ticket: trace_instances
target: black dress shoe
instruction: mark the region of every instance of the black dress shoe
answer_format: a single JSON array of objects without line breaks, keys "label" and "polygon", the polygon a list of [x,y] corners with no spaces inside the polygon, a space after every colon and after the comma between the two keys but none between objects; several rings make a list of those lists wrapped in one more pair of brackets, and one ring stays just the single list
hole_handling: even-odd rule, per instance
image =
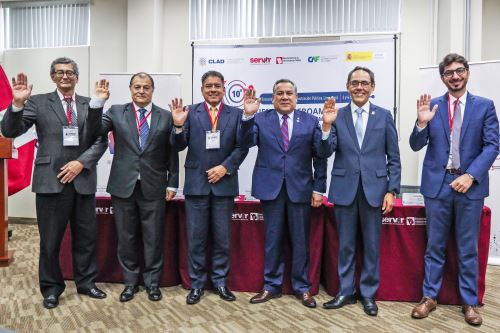
[{"label": "black dress shoe", "polygon": [[45,297],[43,301],[43,306],[47,309],[52,309],[58,306],[59,302],[58,297],[54,295],[50,295],[46,297]]},{"label": "black dress shoe", "polygon": [[152,287],[146,287],[146,291],[148,295],[148,299],[152,301],[158,301],[162,299],[162,295],[160,290],[159,287],[155,286],[150,286]]},{"label": "black dress shoe", "polygon": [[98,288],[94,286],[93,288],[89,289],[85,289],[77,288],[77,293],[89,296],[89,297],[97,299],[103,299],[107,297],[106,293]]},{"label": "black dress shoe", "polygon": [[138,292],[139,291],[139,287],[137,286],[126,286],[120,295],[119,299],[121,303],[122,302],[126,302],[131,300],[134,298],[134,294]]},{"label": "black dress shoe", "polygon": [[337,309],[349,304],[354,304],[357,302],[356,297],[355,295],[348,295],[344,296],[337,296],[330,301],[323,304],[324,309]]},{"label": "black dress shoe", "polygon": [[225,286],[219,286],[221,287],[217,287],[215,291],[220,297],[222,299],[226,301],[234,301],[236,298],[234,294]]},{"label": "black dress shoe", "polygon": [[361,301],[363,305],[364,312],[369,315],[372,316],[377,316],[378,312],[378,307],[374,299],[375,298],[362,298]]},{"label": "black dress shoe", "polygon": [[200,289],[194,288],[193,290],[192,288],[187,296],[186,301],[187,304],[195,304],[199,302],[201,298],[201,297],[204,293],[204,291],[201,287]]}]

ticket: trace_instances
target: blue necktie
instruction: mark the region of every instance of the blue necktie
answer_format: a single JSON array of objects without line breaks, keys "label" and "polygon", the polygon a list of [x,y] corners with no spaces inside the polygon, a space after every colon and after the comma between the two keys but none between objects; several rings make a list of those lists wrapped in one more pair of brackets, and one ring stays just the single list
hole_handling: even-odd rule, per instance
[{"label": "blue necktie", "polygon": [[362,116],[363,110],[362,108],[358,108],[355,112],[357,113],[357,118],[355,124],[355,128],[356,134],[358,141],[359,147],[361,148],[363,140],[363,121]]},{"label": "blue necktie", "polygon": [[143,150],[149,134],[149,126],[145,116],[147,110],[143,108],[142,108],[138,110],[140,114],[139,120],[139,124],[141,124],[139,131],[139,139],[140,149]]}]

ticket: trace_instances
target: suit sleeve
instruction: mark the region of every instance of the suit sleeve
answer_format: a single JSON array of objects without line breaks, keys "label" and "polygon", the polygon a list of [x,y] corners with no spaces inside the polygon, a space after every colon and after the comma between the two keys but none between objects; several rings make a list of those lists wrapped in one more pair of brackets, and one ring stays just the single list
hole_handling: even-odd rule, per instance
[{"label": "suit sleeve", "polygon": [[239,110],[238,115],[238,119],[236,133],[236,143],[233,149],[229,155],[221,164],[227,169],[229,174],[232,174],[237,171],[239,167],[246,157],[248,153],[248,148],[242,147],[240,140],[241,138],[239,134],[241,130],[240,124],[243,111]]},{"label": "suit sleeve", "polygon": [[418,151],[427,145],[429,137],[429,123],[424,129],[420,130],[418,129],[415,121],[415,124],[412,132],[409,139],[410,146],[413,151]]},{"label": "suit sleeve", "polygon": [[92,145],[76,159],[83,164],[85,169],[90,169],[95,166],[106,150],[108,143],[107,136],[98,136]]},{"label": "suit sleeve", "polygon": [[482,132],[483,145],[481,153],[474,159],[467,169],[466,172],[472,175],[478,183],[482,182],[488,175],[489,168],[491,167],[499,153],[499,124],[495,107],[493,102],[489,100],[489,104],[485,116]]},{"label": "suit sleeve", "polygon": [[399,152],[398,137],[397,132],[394,121],[390,112],[387,112],[386,123],[386,153],[388,176],[387,191],[390,192],[392,191],[400,194],[401,171],[400,150]]},{"label": "suit sleeve", "polygon": [[190,125],[189,114],[188,117],[185,122],[183,127],[183,131],[179,133],[176,133],[175,127],[172,126],[172,129],[170,138],[170,142],[173,148],[178,152],[182,151],[183,150],[187,147],[189,143],[190,129]]},{"label": "suit sleeve", "polygon": [[247,150],[252,147],[258,145],[258,141],[259,129],[257,124],[255,120],[257,115],[256,115],[250,119],[244,121],[240,119],[239,140],[241,147]]},{"label": "suit sleeve", "polygon": [[12,104],[8,107],[5,113],[1,123],[1,132],[3,136],[10,138],[14,138],[19,136],[26,132],[30,128],[37,122],[37,114],[38,108],[35,102],[30,98],[26,103],[22,111],[14,112],[12,110]]},{"label": "suit sleeve", "polygon": [[168,174],[167,187],[176,188],[180,187],[179,186],[179,155],[177,151],[171,147],[170,148],[169,155],[168,170]]}]

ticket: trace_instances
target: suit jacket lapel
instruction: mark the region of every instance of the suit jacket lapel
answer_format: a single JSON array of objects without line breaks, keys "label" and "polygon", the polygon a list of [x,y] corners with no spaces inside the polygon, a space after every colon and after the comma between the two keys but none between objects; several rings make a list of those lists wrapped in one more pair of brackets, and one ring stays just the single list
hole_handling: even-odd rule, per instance
[{"label": "suit jacket lapel", "polygon": [[223,131],[226,127],[230,118],[230,114],[231,112],[229,107],[223,104],[222,105],[222,109],[219,115],[217,122],[217,130],[220,130],[221,134]]},{"label": "suit jacket lapel", "polygon": [[150,128],[149,132],[148,137],[144,146],[143,151],[147,149],[151,142],[156,130],[157,130],[159,121],[161,117],[161,113],[159,109],[153,104],[152,106],[150,124]]},{"label": "suit jacket lapel", "polygon": [[64,109],[63,108],[62,103],[59,98],[59,96],[55,90],[49,97],[50,101],[50,108],[54,111],[56,115],[59,119],[63,126],[69,126],[69,123]]},{"label": "suit jacket lapel", "polygon": [[348,104],[348,105],[341,109],[340,111],[344,119],[344,121],[347,127],[352,139],[354,144],[359,151],[360,149],[358,142],[357,137],[354,126],[353,121],[350,104]]},{"label": "suit jacket lapel", "polygon": [[450,143],[450,129],[449,125],[448,104],[448,93],[447,93],[441,97],[438,103],[438,113],[441,118],[442,123],[446,134],[446,138],[449,145]]},{"label": "suit jacket lapel", "polygon": [[135,147],[137,148],[137,152],[140,152],[138,130],[135,111],[131,102],[124,108],[124,119],[126,123],[127,123],[131,133],[131,137]]},{"label": "suit jacket lapel", "polygon": [[283,143],[281,136],[280,120],[279,118],[276,110],[272,109],[273,110],[269,110],[266,118],[268,119],[268,123],[271,128],[271,132],[274,136],[282,150],[285,152],[284,144]]},{"label": "suit jacket lapel", "polygon": [[468,112],[463,114],[463,119],[460,136],[460,142],[462,142],[462,140],[469,124],[471,119],[472,111],[474,107],[475,98],[472,94],[468,93],[468,97],[467,95],[465,110],[468,110]]},{"label": "suit jacket lapel", "polygon": [[[290,140],[288,149],[289,151],[292,147],[292,146],[296,140],[297,135],[300,134],[303,128],[302,124],[300,121],[300,116],[299,111],[295,110],[294,114],[293,125],[292,135]],[[280,139],[281,137],[281,128],[280,130]]]},{"label": "suit jacket lapel", "polygon": [[196,117],[200,123],[200,124],[205,130],[206,131],[211,131],[212,129],[212,124],[205,107],[205,102],[201,102],[198,106],[195,111],[196,111]]},{"label": "suit jacket lapel", "polygon": [[76,103],[77,121],[79,133],[81,133],[83,129],[84,123],[87,116],[88,110],[88,102],[79,96],[80,95],[75,95],[75,100],[76,98],[75,105]]},{"label": "suit jacket lapel", "polygon": [[370,109],[368,115],[368,119],[366,128],[361,147],[361,151],[365,145],[368,141],[367,137],[369,136],[373,127],[376,122],[379,115],[379,113],[376,106],[374,106],[371,102],[370,104]]}]

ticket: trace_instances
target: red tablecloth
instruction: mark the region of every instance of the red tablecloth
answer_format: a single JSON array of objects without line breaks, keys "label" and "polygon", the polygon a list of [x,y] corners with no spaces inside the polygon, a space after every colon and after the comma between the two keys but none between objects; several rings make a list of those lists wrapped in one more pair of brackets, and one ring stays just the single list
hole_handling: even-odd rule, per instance
[{"label": "red tablecloth", "polygon": [[[398,200],[394,212],[384,218],[381,237],[381,283],[377,296],[378,300],[418,301],[422,295],[423,265],[426,242],[425,219],[425,211],[424,207],[408,206],[403,207]],[[257,292],[261,290],[263,285],[264,253],[264,223],[260,206],[258,202],[237,201],[233,215],[231,235],[231,267],[228,285],[232,290]],[[319,288],[320,276],[328,293],[333,296],[338,290],[337,260],[338,246],[338,239],[332,205],[312,210],[310,241],[310,270],[309,274],[312,284],[312,293],[316,294]],[[185,288],[189,287],[187,264],[187,247],[184,206],[183,201],[175,201],[167,204],[164,251],[164,266],[161,286],[172,286],[181,283]],[[97,282],[123,282],[122,272],[116,256],[117,240],[110,198],[98,198],[96,211],[98,220],[98,267],[99,271]],[[454,236],[450,235],[443,285],[439,298],[441,304],[460,304],[457,277],[456,250]],[[482,217],[479,244],[479,301],[482,302],[485,288],[485,279],[490,231],[491,211],[485,206]],[[71,237],[68,229],[62,244],[60,259],[63,275],[67,279],[72,279]],[[290,268],[290,243],[287,236],[284,244],[285,258],[285,275],[283,292],[291,293],[289,276]]]},{"label": "red tablecloth", "polygon": [[[403,206],[398,199],[392,213],[384,216],[381,234],[380,265],[380,287],[377,294],[377,300],[419,301],[422,296],[422,284],[424,276],[424,256],[426,244],[425,208],[420,206]],[[328,293],[333,296],[337,294],[339,285],[337,270],[338,254],[338,238],[333,208],[331,204],[326,210],[325,234],[322,281]],[[454,233],[450,233],[446,254],[446,262],[441,291],[438,298],[439,303],[446,304],[461,304],[458,288],[458,272],[456,248]],[[479,275],[478,283],[479,291],[479,302],[482,303],[485,289],[485,278],[489,247],[491,212],[488,207],[484,207],[482,215],[478,247]],[[358,247],[356,271],[358,286],[362,252],[360,239],[358,239]]]}]

